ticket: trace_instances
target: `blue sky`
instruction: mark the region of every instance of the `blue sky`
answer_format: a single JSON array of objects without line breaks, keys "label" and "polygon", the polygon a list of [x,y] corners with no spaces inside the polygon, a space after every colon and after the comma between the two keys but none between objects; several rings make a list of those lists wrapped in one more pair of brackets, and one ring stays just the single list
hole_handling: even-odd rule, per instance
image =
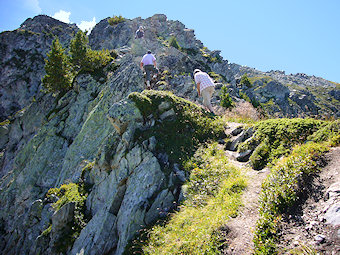
[{"label": "blue sky", "polygon": [[208,1],[176,0],[165,1],[145,0],[107,0],[103,1],[77,0],[0,0],[0,31],[13,30],[19,27],[26,18],[41,14],[46,14],[83,27],[97,23],[104,18],[119,15],[129,18],[141,17],[146,18],[158,13],[166,14],[168,19],[179,20],[189,28],[195,29],[196,37],[202,41],[210,50],[222,50],[221,55],[230,62],[255,68],[262,71],[277,70],[284,70],[287,74],[300,72],[321,77],[336,82],[340,83],[340,0],[241,0],[212,0]]}]

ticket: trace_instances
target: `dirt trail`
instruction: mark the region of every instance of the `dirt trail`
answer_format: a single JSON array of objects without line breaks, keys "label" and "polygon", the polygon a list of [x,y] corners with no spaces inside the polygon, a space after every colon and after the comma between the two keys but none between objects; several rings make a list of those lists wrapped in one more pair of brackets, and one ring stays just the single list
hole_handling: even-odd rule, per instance
[{"label": "dirt trail", "polygon": [[256,171],[248,167],[246,163],[243,163],[233,160],[233,152],[228,151],[226,152],[231,158],[231,163],[238,167],[242,169],[246,176],[248,180],[248,185],[242,196],[243,206],[241,208],[237,217],[232,219],[227,223],[226,230],[227,247],[223,250],[223,254],[232,254],[241,255],[252,254],[253,248],[253,233],[258,216],[258,197],[261,190],[261,185],[264,180],[267,176],[269,172],[267,168],[261,171]]},{"label": "dirt trail", "polygon": [[[282,225],[282,231],[281,242],[277,245],[283,254],[291,249],[295,249],[306,252],[300,254],[310,254],[315,251],[322,252],[319,254],[340,254],[340,226],[335,227],[325,222],[324,214],[325,208],[329,207],[328,196],[327,191],[330,186],[340,182],[340,146],[332,149],[326,155],[327,163],[318,176],[316,176],[310,184],[309,191],[309,196],[289,218],[284,221]],[[239,215],[228,222],[224,230],[227,243],[222,254],[244,255],[253,253],[253,234],[258,216],[258,197],[261,190],[261,185],[269,173],[269,169],[265,169],[261,171],[255,171],[247,167],[247,163],[242,163],[235,160],[236,152],[226,151],[231,163],[244,170],[248,179],[248,186],[243,194],[242,200],[244,205],[240,210]],[[324,239],[321,241],[316,241],[318,236]]]}]

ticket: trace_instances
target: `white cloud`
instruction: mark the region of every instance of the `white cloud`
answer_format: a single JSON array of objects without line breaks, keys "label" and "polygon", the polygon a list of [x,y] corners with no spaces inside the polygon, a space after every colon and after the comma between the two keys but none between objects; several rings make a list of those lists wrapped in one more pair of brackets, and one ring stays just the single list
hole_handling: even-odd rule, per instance
[{"label": "white cloud", "polygon": [[67,12],[63,10],[59,10],[61,11],[55,13],[52,17],[66,23],[70,23],[69,16],[70,18],[71,12]]},{"label": "white cloud", "polygon": [[92,21],[81,21],[81,23],[76,25],[83,31],[87,30],[89,33],[96,24],[96,20],[94,16]]},{"label": "white cloud", "polygon": [[37,13],[41,13],[42,11],[42,10],[39,5],[39,0],[24,0],[23,3],[24,7],[28,9]]}]

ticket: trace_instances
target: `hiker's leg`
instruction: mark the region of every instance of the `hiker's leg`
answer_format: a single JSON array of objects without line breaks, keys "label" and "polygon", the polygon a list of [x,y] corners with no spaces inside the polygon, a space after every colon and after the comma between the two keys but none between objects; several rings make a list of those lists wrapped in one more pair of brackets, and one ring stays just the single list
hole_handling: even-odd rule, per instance
[{"label": "hiker's leg", "polygon": [[202,92],[203,101],[203,105],[211,112],[213,112],[214,111],[211,104],[211,99],[214,91],[214,87],[212,86],[205,88]]},{"label": "hiker's leg", "polygon": [[150,81],[150,74],[151,70],[149,65],[146,65],[144,69],[146,73],[146,81]]}]

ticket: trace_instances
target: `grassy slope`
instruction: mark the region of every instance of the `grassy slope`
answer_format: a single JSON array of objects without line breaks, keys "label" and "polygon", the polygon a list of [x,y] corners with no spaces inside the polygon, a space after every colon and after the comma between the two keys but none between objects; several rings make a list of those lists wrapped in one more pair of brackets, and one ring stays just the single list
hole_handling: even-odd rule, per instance
[{"label": "grassy slope", "polygon": [[[185,199],[177,212],[172,213],[166,221],[144,230],[143,234],[132,242],[126,253],[131,254],[218,254],[224,242],[221,230],[230,217],[235,217],[241,204],[240,197],[242,191],[246,185],[246,181],[240,170],[229,164],[224,152],[212,141],[218,139],[221,126],[220,119],[210,118],[194,105],[176,97],[171,94],[148,91],[141,94],[134,94],[130,96],[137,104],[145,116],[150,114],[157,115],[157,107],[164,99],[172,104],[177,115],[176,122],[166,122],[157,124],[151,129],[138,135],[141,141],[155,134],[159,142],[158,149],[166,151],[174,161],[179,161],[190,174],[189,180],[183,187]],[[339,121],[329,122],[307,119],[273,119],[259,122],[254,125],[257,131],[251,144],[243,145],[263,149],[255,149],[255,155],[262,155],[259,161],[270,162],[275,165],[269,178],[263,185],[263,191],[261,197],[260,219],[258,223],[254,240],[257,254],[271,254],[276,252],[275,243],[278,237],[279,225],[281,215],[296,202],[304,177],[317,171],[316,161],[327,149],[328,145],[320,143],[331,138],[334,144],[339,143]],[[276,158],[292,154],[280,162]],[[308,139],[316,142],[304,144]],[[263,140],[266,144],[264,150]],[[210,140],[208,144],[203,143]]]},{"label": "grassy slope", "polygon": [[245,179],[237,168],[229,164],[224,152],[215,142],[207,147],[201,147],[196,153],[193,160],[186,163],[186,169],[191,171],[190,179],[186,184],[184,188],[185,192],[185,199],[178,212],[172,214],[168,221],[155,226],[148,230],[146,234],[149,238],[143,243],[140,239],[135,241],[128,254],[138,251],[144,254],[217,254],[224,241],[221,237],[221,230],[230,217],[236,217],[238,208],[241,204],[240,197],[242,191],[246,185]]}]

